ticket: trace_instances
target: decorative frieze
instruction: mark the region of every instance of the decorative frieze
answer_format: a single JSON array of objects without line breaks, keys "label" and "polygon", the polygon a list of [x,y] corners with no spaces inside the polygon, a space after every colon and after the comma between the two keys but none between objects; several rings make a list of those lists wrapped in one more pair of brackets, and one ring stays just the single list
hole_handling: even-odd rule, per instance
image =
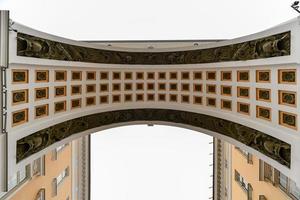
[{"label": "decorative frieze", "polygon": [[[38,37],[22,33],[17,33],[17,55],[22,56],[58,60],[84,62],[95,63],[126,64],[149,64],[154,65],[169,64],[185,64],[208,63],[232,61],[249,60],[274,57],[285,56],[290,55],[290,50],[291,34],[290,31],[249,41],[217,47],[205,49],[188,50],[184,51],[156,52],[141,52],[115,51],[77,46]],[[30,48],[34,46],[39,48]]]},{"label": "decorative frieze", "polygon": [[234,122],[219,118],[202,114],[184,111],[161,109],[132,109],[130,110],[124,110],[112,111],[90,115],[63,122],[52,126],[34,133],[17,141],[17,161],[19,162],[31,155],[44,149],[54,143],[70,136],[93,128],[127,122],[152,121],[171,122],[177,124],[183,124],[205,129],[230,137],[268,156],[282,164],[288,167],[290,166],[291,145],[280,140],[254,129]]}]

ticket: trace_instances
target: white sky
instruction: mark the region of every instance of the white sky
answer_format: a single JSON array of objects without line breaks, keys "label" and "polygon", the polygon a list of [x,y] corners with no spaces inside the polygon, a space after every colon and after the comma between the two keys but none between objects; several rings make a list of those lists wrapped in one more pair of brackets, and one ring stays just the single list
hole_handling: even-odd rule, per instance
[{"label": "white sky", "polygon": [[96,40],[133,39],[135,40],[146,39],[228,39],[257,32],[281,23],[297,16],[297,13],[290,8],[293,0],[196,0],[89,0],[0,0],[0,9],[11,9],[11,18],[18,22],[43,31],[57,35],[80,40]]},{"label": "white sky", "polygon": [[212,184],[212,166],[208,166],[212,163],[213,156],[208,154],[213,153],[212,144],[212,137],[193,131],[174,127],[162,126],[147,127],[146,125],[136,125],[106,130],[92,135],[92,153],[91,157],[92,175],[92,200],[197,200],[208,200],[212,195],[212,189],[208,189]]},{"label": "white sky", "polygon": [[[41,31],[77,40],[141,40],[182,39],[228,39],[254,33],[276,25],[299,15],[289,7],[293,1],[289,0],[222,0],[153,0],[149,1],[143,0],[25,0],[0,0],[0,9],[9,9],[13,20]],[[204,200],[211,196],[209,189],[211,170],[208,165],[212,161],[208,154],[212,151],[208,143],[212,139],[204,135],[190,131],[176,128],[156,126],[152,127],[139,126],[135,127],[131,126],[104,131],[93,135],[92,164],[92,180],[93,200],[195,200]]]}]

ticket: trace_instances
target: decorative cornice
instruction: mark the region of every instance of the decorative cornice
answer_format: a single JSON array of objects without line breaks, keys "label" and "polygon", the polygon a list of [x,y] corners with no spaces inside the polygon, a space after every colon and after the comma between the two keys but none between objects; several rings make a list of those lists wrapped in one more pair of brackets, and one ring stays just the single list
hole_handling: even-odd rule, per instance
[{"label": "decorative cornice", "polygon": [[161,52],[141,52],[115,51],[91,48],[73,45],[46,39],[22,33],[17,33],[17,55],[20,56],[67,61],[73,61],[93,63],[122,64],[142,64],[157,65],[166,64],[170,65],[175,64],[186,64],[209,63],[232,61],[251,60],[255,59],[266,58],[290,55],[291,32],[286,32],[254,40],[212,48],[181,51]]},{"label": "decorative cornice", "polygon": [[231,121],[207,115],[184,111],[164,109],[129,109],[125,110],[111,111],[90,115],[66,121],[52,126],[34,133],[17,141],[17,162],[18,162],[38,152],[55,143],[72,135],[91,129],[107,125],[130,122],[145,121],[153,122],[157,121],[184,124],[209,130],[232,138],[254,149],[288,167],[290,167],[291,145],[285,142],[254,129]]}]

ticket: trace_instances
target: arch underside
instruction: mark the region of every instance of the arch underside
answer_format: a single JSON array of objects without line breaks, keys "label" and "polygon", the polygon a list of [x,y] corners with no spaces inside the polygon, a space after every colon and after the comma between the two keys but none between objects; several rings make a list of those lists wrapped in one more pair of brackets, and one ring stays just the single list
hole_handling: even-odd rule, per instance
[{"label": "arch underside", "polygon": [[285,142],[254,129],[231,121],[203,114],[179,110],[163,109],[156,109],[147,108],[143,109],[132,109],[112,111],[98,113],[77,118],[57,124],[36,132],[17,141],[17,163],[28,157],[42,150],[55,143],[75,134],[91,129],[107,125],[130,122],[145,121],[153,122],[158,121],[175,123],[188,125],[212,131],[232,138],[252,148],[286,166],[290,168],[291,160],[291,145]]}]

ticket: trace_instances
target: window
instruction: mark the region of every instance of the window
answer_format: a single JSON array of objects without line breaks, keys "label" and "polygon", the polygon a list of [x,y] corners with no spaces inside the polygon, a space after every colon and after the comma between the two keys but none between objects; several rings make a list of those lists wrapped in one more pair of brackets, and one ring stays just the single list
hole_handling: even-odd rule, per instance
[{"label": "window", "polygon": [[282,190],[294,200],[300,200],[300,190],[297,186],[295,182],[286,176],[282,173],[279,172],[279,185]]},{"label": "window", "polygon": [[239,174],[240,173],[235,170],[235,181],[246,191],[248,191],[248,184],[244,178]]},{"label": "window", "polygon": [[45,200],[45,189],[43,188],[38,191],[40,192],[38,192],[36,197],[35,200]]},{"label": "window", "polygon": [[68,167],[64,169],[57,177],[53,179],[53,196],[56,196],[58,192],[58,188],[69,175],[69,167]]},{"label": "window", "polygon": [[[259,163],[260,167],[259,176],[259,180],[262,181],[268,181],[272,183],[273,185],[278,187],[294,200],[300,200],[300,190],[297,186],[295,182],[276,169],[274,168],[270,165],[260,160]],[[265,200],[265,198],[262,194],[260,200]]]},{"label": "window", "polygon": [[54,148],[53,154],[53,158],[52,156],[53,160],[57,160],[58,156],[58,155],[64,148],[68,146],[68,142],[67,144],[62,144],[64,145],[58,146],[55,150]]},{"label": "window", "polygon": [[59,152],[63,150],[61,149],[63,149],[69,144],[64,144],[56,148],[56,152]]},{"label": "window", "polygon": [[248,200],[252,200],[253,199],[252,196],[253,189],[251,185],[252,184],[247,183],[245,179],[235,170],[235,181],[237,181],[237,182],[242,188],[246,193],[247,191],[247,198]]},{"label": "window", "polygon": [[45,173],[44,169],[45,165],[45,158],[44,156],[42,157],[37,159],[33,161],[32,166],[32,174],[33,176],[37,176],[44,175]]},{"label": "window", "polygon": [[15,174],[8,182],[8,190],[10,190],[16,187],[22,183],[26,180],[30,178],[30,165],[28,165],[22,169]]},{"label": "window", "polygon": [[235,147],[235,149],[239,151],[242,155],[246,157],[247,159],[248,164],[253,164],[252,155],[253,154],[251,154],[247,151],[238,147]]},{"label": "window", "polygon": [[279,183],[281,187],[285,190],[287,190],[287,187],[288,179],[284,174],[280,173],[279,176]]},{"label": "window", "polygon": [[61,172],[57,177],[56,180],[56,184],[58,185],[62,183],[65,178],[69,175],[69,168],[67,168]]},{"label": "window", "polygon": [[290,186],[289,190],[290,188],[290,193],[294,198],[299,199],[300,199],[300,189],[297,187],[295,182],[291,180],[290,181]]},{"label": "window", "polygon": [[264,162],[264,179],[269,181],[273,182],[273,167],[272,167],[268,164]]},{"label": "window", "polygon": [[265,196],[263,195],[259,195],[259,200],[267,200]]}]

